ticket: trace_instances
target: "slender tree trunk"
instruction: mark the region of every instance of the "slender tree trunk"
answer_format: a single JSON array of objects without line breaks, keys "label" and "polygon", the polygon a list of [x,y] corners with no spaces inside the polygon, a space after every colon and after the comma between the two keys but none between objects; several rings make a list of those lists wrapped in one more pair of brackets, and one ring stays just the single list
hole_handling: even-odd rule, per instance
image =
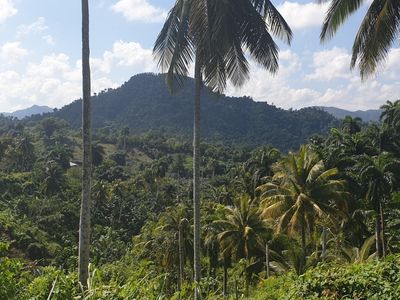
[{"label": "slender tree trunk", "polygon": [[269,261],[270,263],[269,256],[269,246],[267,241],[265,250],[266,254],[266,257],[265,255],[266,261],[266,278],[269,278],[270,276],[270,270]]},{"label": "slender tree trunk", "polygon": [[303,254],[303,258],[305,263],[306,255],[306,234],[305,230],[306,231],[304,219],[303,219],[301,223],[301,243]]},{"label": "slender tree trunk", "polygon": [[178,238],[179,248],[179,281],[178,286],[180,291],[183,283],[184,269],[183,244],[182,246],[183,241],[182,230],[182,225],[180,220],[179,225],[179,229],[178,234],[179,234]]},{"label": "slender tree trunk", "polygon": [[226,258],[224,258],[223,267],[224,274],[223,275],[223,296],[224,300],[228,298],[227,281],[228,283],[228,263]]},{"label": "slender tree trunk", "polygon": [[235,299],[237,300],[239,299],[238,284],[236,276],[235,277],[234,281],[235,291]]},{"label": "slender tree trunk", "polygon": [[376,214],[375,227],[375,231],[376,249],[378,257],[378,258],[382,258],[383,254],[382,247],[382,240],[381,236],[382,230],[381,225],[382,225],[380,212],[377,212]]},{"label": "slender tree trunk", "polygon": [[90,58],[89,39],[89,9],[88,0],[82,0],[82,71],[83,79],[82,84],[83,94],[82,109],[83,107],[82,120],[83,156],[82,195],[79,230],[79,253],[78,272],[80,283],[85,287],[87,287],[89,256],[90,236],[90,202],[91,180],[91,166],[92,162],[91,155],[91,107],[90,102],[91,90],[90,67],[89,56]]},{"label": "slender tree trunk", "polygon": [[381,232],[380,236],[382,245],[382,256],[385,257],[386,257],[386,251],[385,234],[385,225],[384,212],[382,202],[380,204],[380,209],[381,227]]},{"label": "slender tree trunk", "polygon": [[195,300],[200,299],[199,283],[201,278],[200,237],[200,148],[200,103],[202,79],[201,76],[201,68],[199,58],[197,55],[195,65],[195,85],[194,122],[193,145],[193,197],[194,219],[194,271],[195,293]]},{"label": "slender tree trunk", "polygon": [[324,225],[323,227],[322,236],[322,251],[321,255],[323,259],[325,258],[327,249],[327,229]]}]

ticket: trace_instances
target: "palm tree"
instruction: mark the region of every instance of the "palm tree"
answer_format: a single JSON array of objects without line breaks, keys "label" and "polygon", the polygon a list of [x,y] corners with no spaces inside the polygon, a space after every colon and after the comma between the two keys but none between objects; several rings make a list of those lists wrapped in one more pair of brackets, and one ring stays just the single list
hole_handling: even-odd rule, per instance
[{"label": "palm tree", "polygon": [[347,133],[350,134],[354,134],[361,131],[361,127],[362,119],[358,117],[354,117],[354,118],[350,116],[346,116],[342,121],[342,130]]},{"label": "palm tree", "polygon": [[265,217],[278,218],[278,222],[277,226],[278,232],[282,231],[286,231],[290,234],[299,230],[301,237],[301,242],[304,258],[306,255],[306,235],[308,232],[309,238],[313,236],[316,220],[320,218],[326,218],[331,220],[331,222],[336,222],[336,218],[340,217],[344,217],[347,206],[345,200],[347,194],[344,190],[345,186],[345,180],[336,179],[338,172],[337,168],[325,169],[323,161],[319,159],[318,155],[306,146],[302,146],[297,154],[291,153],[281,161],[274,165],[274,172],[273,181],[265,183],[259,187],[262,193],[261,197],[262,215]]},{"label": "palm tree", "polygon": [[[360,26],[354,41],[352,51],[351,68],[358,64],[361,76],[363,78],[374,73],[379,65],[386,59],[392,44],[399,38],[400,14],[400,2],[396,0],[376,0],[371,2],[368,10]],[[357,0],[353,1],[345,0],[333,0],[330,3],[322,28],[321,35],[321,41],[325,41],[331,39],[338,29],[350,15],[356,12],[367,0]],[[321,2],[326,2],[329,0],[318,0]]]},{"label": "palm tree", "polygon": [[400,170],[400,161],[393,158],[387,153],[384,152],[379,155],[371,157],[365,155],[358,164],[359,176],[362,182],[366,183],[367,187],[366,197],[370,202],[375,212],[376,217],[375,222],[375,233],[376,249],[378,257],[380,258],[385,256],[384,225],[384,213],[383,204],[388,198],[394,187],[397,180],[398,180],[397,175]]},{"label": "palm tree", "polygon": [[196,286],[194,299],[198,299],[198,283],[201,277],[200,252],[200,155],[199,149],[200,139],[200,106],[201,88],[203,84],[207,85],[210,89],[216,92],[222,92],[226,86],[227,80],[238,86],[244,83],[249,74],[248,63],[244,50],[248,50],[249,55],[269,71],[273,73],[278,69],[278,49],[269,32],[289,43],[291,39],[291,30],[285,21],[269,0],[258,0],[222,1],[214,0],[176,0],[156,41],[153,52],[158,61],[161,68],[167,71],[166,81],[171,91],[177,83],[182,85],[184,77],[188,75],[188,70],[191,63],[195,61],[194,73],[195,83],[193,149],[193,191],[194,213],[194,254],[195,274],[194,279]]},{"label": "palm tree", "polygon": [[[235,205],[232,207],[226,207],[224,217],[222,220],[218,220],[214,222],[216,226],[220,228],[221,232],[217,235],[220,246],[221,254],[223,258],[224,274],[224,298],[226,297],[227,283],[227,268],[229,265],[229,259],[233,258],[237,260],[244,258],[249,262],[252,257],[262,257],[262,255],[266,249],[265,244],[271,237],[271,231],[265,221],[262,217],[258,208],[250,198],[242,197],[235,201]],[[251,264],[255,264],[252,260]]]},{"label": "palm tree", "polygon": [[105,152],[104,148],[101,144],[98,143],[92,144],[91,148],[92,164],[92,165],[97,166],[99,166],[103,161],[104,155],[105,157]]},{"label": "palm tree", "polygon": [[83,79],[82,84],[83,96],[82,105],[83,113],[82,128],[83,148],[83,161],[82,168],[83,172],[82,181],[82,195],[79,230],[79,248],[78,271],[79,281],[83,287],[87,287],[89,259],[90,233],[90,204],[91,182],[91,171],[92,167],[91,154],[91,107],[90,103],[91,91],[90,66],[89,57],[90,59],[89,38],[89,11],[88,0],[82,0],[82,71]]},{"label": "palm tree", "polygon": [[383,110],[381,114],[380,119],[386,126],[391,127],[397,127],[400,123],[400,100],[393,101],[395,102],[388,101],[383,105],[379,109]]},{"label": "palm tree", "polygon": [[180,290],[182,286],[184,278],[184,267],[186,260],[191,255],[187,252],[192,246],[192,237],[190,233],[189,214],[189,210],[187,206],[181,204],[176,207],[171,207],[167,209],[166,213],[162,216],[160,220],[163,225],[157,228],[164,232],[166,236],[172,235],[174,239],[165,241],[164,254],[166,258],[165,261],[174,261],[173,256],[178,252],[179,273],[178,284],[178,290]]},{"label": "palm tree", "polygon": [[281,154],[279,150],[271,146],[263,146],[262,148],[258,149],[252,153],[252,156],[248,163],[249,168],[253,170],[253,173],[258,173],[260,178],[267,176],[272,176],[272,165],[280,159]]}]

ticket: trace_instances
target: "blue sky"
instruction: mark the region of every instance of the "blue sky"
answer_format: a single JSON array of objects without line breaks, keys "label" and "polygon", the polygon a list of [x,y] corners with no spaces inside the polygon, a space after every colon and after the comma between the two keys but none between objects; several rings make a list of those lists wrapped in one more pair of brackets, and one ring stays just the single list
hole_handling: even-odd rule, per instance
[{"label": "blue sky", "polygon": [[[319,42],[319,33],[324,14],[327,6],[304,0],[293,0],[287,1],[275,0],[274,3],[293,29],[294,37],[291,47],[279,43],[281,49],[280,56],[280,69],[277,75],[272,76],[252,62],[250,79],[241,89],[228,86],[226,94],[238,96],[247,95],[258,101],[266,101],[285,108],[298,108],[315,105],[334,106],[354,110],[358,109],[377,108],[387,100],[395,100],[400,98],[400,50],[396,44],[390,53],[387,61],[375,77],[361,82],[357,70],[350,71],[349,66],[351,44],[368,3],[342,27],[334,39],[322,46]],[[42,0],[0,0],[0,111],[11,111],[36,104],[60,107],[80,97],[81,93],[80,55],[81,51],[80,32],[80,1]],[[133,75],[142,72],[158,72],[157,67],[152,58],[151,49],[168,11],[175,1],[169,0],[90,0],[91,10],[91,43],[93,91],[97,92],[106,88],[119,86]]]}]

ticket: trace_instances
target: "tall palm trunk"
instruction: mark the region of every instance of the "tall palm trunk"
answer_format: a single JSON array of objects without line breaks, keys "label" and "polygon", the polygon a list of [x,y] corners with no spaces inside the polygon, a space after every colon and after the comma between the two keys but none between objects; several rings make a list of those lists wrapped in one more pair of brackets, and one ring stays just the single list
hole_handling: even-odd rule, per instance
[{"label": "tall palm trunk", "polygon": [[194,116],[193,150],[193,197],[194,219],[194,271],[195,293],[195,300],[201,299],[199,291],[200,286],[199,284],[201,277],[200,247],[200,148],[200,106],[201,88],[202,82],[200,60],[198,56],[196,56],[195,67],[195,83]]},{"label": "tall palm trunk", "polygon": [[303,258],[305,263],[307,253],[306,252],[306,231],[304,218],[303,217],[301,224],[301,245],[303,253]]},{"label": "tall palm trunk", "polygon": [[326,255],[327,247],[327,229],[324,225],[323,227],[322,236],[322,250],[321,257],[324,259]]},{"label": "tall palm trunk", "polygon": [[178,237],[179,255],[179,277],[178,286],[180,292],[182,286],[184,273],[184,262],[183,243],[182,222],[182,220],[180,220],[179,223]]},{"label": "tall palm trunk", "polygon": [[90,232],[90,202],[91,180],[91,166],[92,162],[91,155],[91,118],[90,114],[91,110],[90,100],[91,92],[90,66],[89,59],[90,55],[89,42],[89,9],[88,0],[82,0],[82,71],[83,79],[82,83],[83,95],[82,107],[83,111],[82,118],[83,158],[82,195],[79,230],[79,252],[78,273],[80,282],[85,288],[87,285],[89,258]]},{"label": "tall palm trunk", "polygon": [[385,257],[386,255],[386,251],[385,234],[385,222],[383,208],[382,202],[380,202],[380,210],[381,228],[381,232],[380,236],[382,245],[382,256]]},{"label": "tall palm trunk", "polygon": [[270,276],[270,269],[269,262],[270,264],[269,253],[269,246],[267,241],[265,249],[266,255],[265,257],[266,261],[265,260],[266,266],[266,278],[269,278]]},{"label": "tall palm trunk", "polygon": [[224,257],[223,264],[223,296],[224,300],[228,298],[227,281],[228,283],[228,268],[229,262],[228,264],[228,259]]},{"label": "tall palm trunk", "polygon": [[382,258],[383,256],[383,247],[381,233],[382,235],[382,226],[381,215],[379,211],[377,213],[376,211],[375,230],[376,249],[378,257],[378,258]]}]

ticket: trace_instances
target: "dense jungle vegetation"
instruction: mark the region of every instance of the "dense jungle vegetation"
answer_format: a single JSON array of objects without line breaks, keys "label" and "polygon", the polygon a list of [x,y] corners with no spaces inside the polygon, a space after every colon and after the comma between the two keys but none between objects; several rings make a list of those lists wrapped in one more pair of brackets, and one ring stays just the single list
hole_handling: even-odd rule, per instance
[{"label": "dense jungle vegetation", "polygon": [[[338,125],[337,120],[329,114],[320,109],[310,107],[297,110],[285,110],[264,102],[257,102],[249,97],[229,97],[212,93],[209,89],[203,88],[201,109],[203,117],[201,121],[202,137],[209,141],[214,141],[226,144],[237,143],[251,145],[261,145],[267,142],[284,151],[298,148],[300,144],[305,143],[311,134],[326,134],[329,129]],[[109,126],[120,127],[128,126],[135,135],[151,130],[161,132],[161,134],[178,134],[190,139],[192,134],[193,116],[194,79],[190,78],[185,78],[185,85],[174,94],[169,93],[163,74],[137,74],[119,88],[105,90],[92,98],[93,127],[102,128]],[[72,127],[77,129],[81,127],[82,119],[82,100],[77,100],[50,114],[67,121]],[[42,116],[34,116],[33,121],[42,118]]]},{"label": "dense jungle vegetation", "polygon": [[[245,144],[224,145],[209,142],[201,144],[202,162],[201,227],[202,269],[201,294],[203,299],[357,299],[397,299],[400,292],[400,144],[400,101],[384,104],[381,124],[363,124],[360,119],[347,117],[326,135],[313,135],[306,144],[291,152],[281,152],[271,145],[249,146]],[[98,128],[93,133],[92,241],[90,275],[88,289],[83,292],[77,283],[77,257],[82,155],[80,132],[60,118],[49,116],[41,120],[0,118],[0,299],[189,299],[193,298],[192,145],[186,136],[150,132],[139,134],[130,132],[129,127],[109,126]]]}]

